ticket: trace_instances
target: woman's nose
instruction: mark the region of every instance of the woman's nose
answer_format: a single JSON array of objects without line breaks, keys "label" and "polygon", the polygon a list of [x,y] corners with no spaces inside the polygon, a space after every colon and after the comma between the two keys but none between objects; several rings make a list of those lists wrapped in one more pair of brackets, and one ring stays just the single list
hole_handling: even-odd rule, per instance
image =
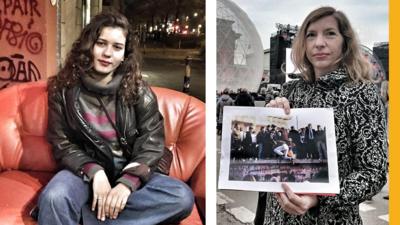
[{"label": "woman's nose", "polygon": [[326,45],[326,41],[323,35],[317,35],[315,41],[316,48],[317,47],[322,47]]},{"label": "woman's nose", "polygon": [[112,46],[108,46],[104,48],[103,55],[109,57],[112,55]]}]

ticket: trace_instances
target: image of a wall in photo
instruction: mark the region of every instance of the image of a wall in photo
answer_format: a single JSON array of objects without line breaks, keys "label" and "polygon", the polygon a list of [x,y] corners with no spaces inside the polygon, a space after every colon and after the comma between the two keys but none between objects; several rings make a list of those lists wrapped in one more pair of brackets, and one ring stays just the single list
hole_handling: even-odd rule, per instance
[{"label": "image of a wall in photo", "polygon": [[231,125],[230,152],[229,180],[246,181],[275,182],[316,182],[329,183],[326,138],[325,126],[300,118],[284,115],[286,116],[268,116],[264,117],[248,116],[236,116]]}]

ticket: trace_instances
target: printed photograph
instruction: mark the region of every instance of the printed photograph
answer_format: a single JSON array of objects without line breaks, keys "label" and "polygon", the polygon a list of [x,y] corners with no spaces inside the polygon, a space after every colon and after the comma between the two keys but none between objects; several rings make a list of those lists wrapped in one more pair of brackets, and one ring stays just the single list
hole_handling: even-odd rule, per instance
[{"label": "printed photograph", "polygon": [[[247,107],[225,107],[222,131],[222,138],[220,184],[220,188],[266,191],[279,191],[280,187],[275,184],[280,182],[302,184],[298,188],[294,188],[294,192],[312,192],[329,193],[336,193],[339,189],[338,181],[336,151],[332,109],[317,109],[313,108],[297,109],[292,109],[289,115],[284,114],[283,109]],[[330,189],[319,189],[320,184],[330,185]],[[257,184],[262,184],[261,190]]]},{"label": "printed photograph", "polygon": [[276,118],[270,117],[266,119],[265,124],[252,124],[251,122],[243,120],[236,120],[232,122],[232,126],[230,156],[231,161],[229,175],[229,180],[272,182],[329,182],[326,146],[326,127],[321,128],[321,125],[317,125],[317,129],[313,129],[312,123],[300,128],[291,125],[289,130],[284,124],[278,124],[273,120],[283,120],[286,118]]}]

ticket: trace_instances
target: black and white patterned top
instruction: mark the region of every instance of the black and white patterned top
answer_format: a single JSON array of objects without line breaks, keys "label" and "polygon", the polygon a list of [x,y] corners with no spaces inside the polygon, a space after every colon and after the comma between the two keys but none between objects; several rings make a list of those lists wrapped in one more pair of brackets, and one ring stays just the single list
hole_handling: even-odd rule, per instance
[{"label": "black and white patterned top", "polygon": [[340,194],[333,196],[319,196],[319,205],[311,209],[303,216],[292,216],[282,210],[272,193],[267,193],[267,203],[264,224],[271,225],[361,225],[362,221],[359,214],[359,204],[379,192],[386,182],[387,162],[387,157],[386,153],[387,145],[386,120],[383,105],[375,85],[370,82],[351,82],[344,68],[340,68],[323,76],[316,82],[307,82],[301,79],[284,84],[281,96],[286,96],[290,102],[292,108],[320,107],[332,107],[334,111],[340,185]]}]

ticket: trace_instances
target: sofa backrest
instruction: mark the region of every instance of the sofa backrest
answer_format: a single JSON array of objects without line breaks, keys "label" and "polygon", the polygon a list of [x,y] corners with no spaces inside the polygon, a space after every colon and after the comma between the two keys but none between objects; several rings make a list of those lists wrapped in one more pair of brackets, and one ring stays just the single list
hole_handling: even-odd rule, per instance
[{"label": "sofa backrest", "polygon": [[11,169],[41,171],[56,171],[56,166],[52,154],[50,146],[45,138],[47,127],[47,98],[46,83],[42,80],[41,82],[29,83],[13,86],[0,91],[0,100],[1,104],[0,109],[0,170],[6,170]]},{"label": "sofa backrest", "polygon": [[[39,81],[13,86],[0,91],[0,170],[16,169],[21,170],[44,171],[56,171],[57,167],[52,154],[51,148],[46,139],[47,123],[47,94],[45,81]],[[174,153],[174,159],[171,168],[171,176],[172,176],[187,182],[199,164],[204,164],[205,154],[205,110],[204,103],[183,93],[164,88],[152,87],[157,96],[160,111],[164,117],[166,140],[166,146]]]}]

